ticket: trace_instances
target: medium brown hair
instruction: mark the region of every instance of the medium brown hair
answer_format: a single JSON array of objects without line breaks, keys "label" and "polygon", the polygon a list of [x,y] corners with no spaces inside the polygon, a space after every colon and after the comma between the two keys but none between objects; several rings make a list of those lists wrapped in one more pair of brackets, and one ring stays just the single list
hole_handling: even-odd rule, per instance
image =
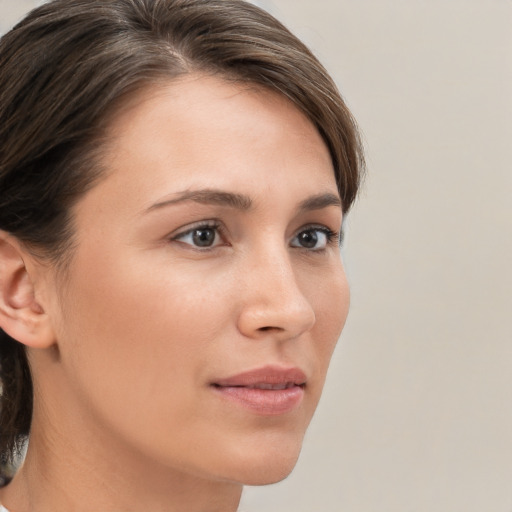
[{"label": "medium brown hair", "polygon": [[[73,225],[70,208],[94,183],[101,174],[97,156],[104,146],[105,125],[126,97],[156,82],[169,80],[194,71],[218,75],[226,79],[256,84],[287,96],[317,127],[330,152],[344,211],[348,211],[355,198],[359,184],[363,159],[356,125],[331,78],[310,51],[281,24],[266,12],[242,0],[54,0],[33,11],[0,41],[0,228],[16,237],[37,255],[61,265],[73,249]],[[0,376],[2,388],[0,403],[0,452],[5,460],[11,458],[30,431],[33,391],[29,367],[23,346],[0,330]]]}]

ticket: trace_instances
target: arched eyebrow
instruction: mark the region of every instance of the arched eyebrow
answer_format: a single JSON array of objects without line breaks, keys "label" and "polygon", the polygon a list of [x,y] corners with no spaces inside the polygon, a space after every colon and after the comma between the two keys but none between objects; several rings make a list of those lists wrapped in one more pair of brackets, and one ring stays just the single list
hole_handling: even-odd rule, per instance
[{"label": "arched eyebrow", "polygon": [[252,207],[252,200],[248,196],[241,194],[228,192],[216,189],[202,189],[198,190],[188,190],[177,194],[173,194],[173,197],[158,202],[149,207],[146,211],[152,211],[164,207],[188,201],[196,202],[201,204],[225,206],[240,210],[250,210]]},{"label": "arched eyebrow", "polygon": [[[225,206],[239,210],[247,211],[253,208],[253,200],[247,195],[229,192],[217,189],[200,189],[198,190],[188,190],[175,194],[152,205],[144,211],[148,212],[187,201],[197,202],[201,204]],[[296,210],[299,212],[317,210],[332,206],[340,208],[342,207],[341,199],[338,195],[330,193],[322,193],[309,197],[301,202]]]},{"label": "arched eyebrow", "polygon": [[339,196],[331,193],[322,193],[310,197],[301,202],[298,208],[299,211],[306,211],[317,210],[325,208],[331,206],[342,208],[342,204],[341,200]]}]

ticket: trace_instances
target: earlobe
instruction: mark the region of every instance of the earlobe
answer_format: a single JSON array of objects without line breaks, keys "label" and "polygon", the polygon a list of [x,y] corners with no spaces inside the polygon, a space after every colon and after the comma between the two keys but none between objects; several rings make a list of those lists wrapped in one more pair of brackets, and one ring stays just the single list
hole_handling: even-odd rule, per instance
[{"label": "earlobe", "polygon": [[25,260],[27,255],[22,249],[18,241],[7,233],[0,231],[0,326],[9,336],[27,346],[35,348],[47,348],[54,343],[53,331],[48,317],[43,308],[36,300],[33,277],[26,266]]}]

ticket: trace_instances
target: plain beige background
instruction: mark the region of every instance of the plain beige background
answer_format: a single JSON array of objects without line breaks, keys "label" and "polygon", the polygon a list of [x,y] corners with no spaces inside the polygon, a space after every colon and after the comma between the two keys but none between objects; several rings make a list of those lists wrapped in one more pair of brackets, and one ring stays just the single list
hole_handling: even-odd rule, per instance
[{"label": "plain beige background", "polygon": [[[367,147],[368,177],[364,191],[348,220],[344,256],[353,290],[351,314],[332,364],[324,396],[306,439],[300,462],[291,477],[276,486],[247,489],[241,505],[241,512],[512,512],[512,0],[255,0],[287,24],[310,45],[332,73],[361,126]],[[37,1],[0,0],[0,32],[4,30]]]}]

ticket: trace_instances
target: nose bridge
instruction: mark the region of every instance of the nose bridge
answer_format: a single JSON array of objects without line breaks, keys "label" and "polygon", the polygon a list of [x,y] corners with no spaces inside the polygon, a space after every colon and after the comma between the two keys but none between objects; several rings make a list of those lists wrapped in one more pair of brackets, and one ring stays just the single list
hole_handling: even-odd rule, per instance
[{"label": "nose bridge", "polygon": [[240,324],[246,335],[254,336],[270,330],[283,336],[295,337],[310,329],[315,322],[315,315],[312,306],[303,292],[297,279],[297,270],[294,266],[289,250],[284,243],[266,246],[251,254],[248,272],[247,293],[243,311],[240,318]]},{"label": "nose bridge", "polygon": [[288,295],[296,299],[297,295],[301,295],[297,281],[296,274],[291,262],[289,252],[285,249],[278,248],[262,255],[262,261],[260,264],[262,269],[266,269],[267,276],[270,286],[268,293],[282,294],[283,298]]}]

